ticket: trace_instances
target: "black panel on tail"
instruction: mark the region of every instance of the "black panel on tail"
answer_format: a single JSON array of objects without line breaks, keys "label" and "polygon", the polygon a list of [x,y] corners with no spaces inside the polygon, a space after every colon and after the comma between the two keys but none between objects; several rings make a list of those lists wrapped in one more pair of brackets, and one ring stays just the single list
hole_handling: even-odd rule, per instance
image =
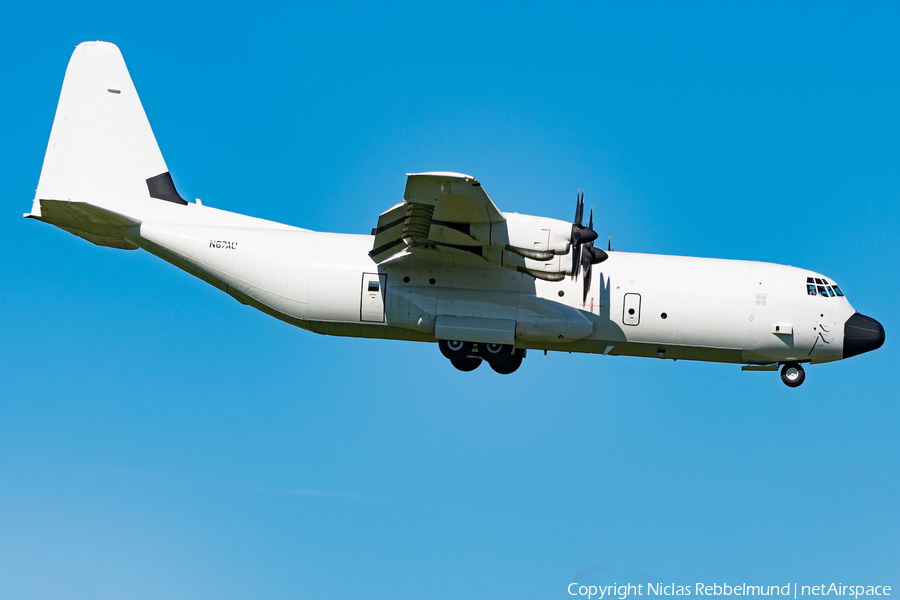
[{"label": "black panel on tail", "polygon": [[188,202],[181,197],[177,191],[170,173],[167,171],[159,175],[147,179],[148,189],[151,197],[187,206]]}]

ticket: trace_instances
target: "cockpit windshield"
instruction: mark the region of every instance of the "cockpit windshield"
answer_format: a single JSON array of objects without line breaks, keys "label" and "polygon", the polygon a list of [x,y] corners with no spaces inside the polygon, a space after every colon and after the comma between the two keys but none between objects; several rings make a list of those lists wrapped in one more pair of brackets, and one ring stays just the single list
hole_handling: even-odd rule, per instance
[{"label": "cockpit windshield", "polygon": [[807,293],[811,296],[834,297],[843,297],[844,295],[840,288],[835,283],[829,283],[826,279],[822,278],[807,277]]}]

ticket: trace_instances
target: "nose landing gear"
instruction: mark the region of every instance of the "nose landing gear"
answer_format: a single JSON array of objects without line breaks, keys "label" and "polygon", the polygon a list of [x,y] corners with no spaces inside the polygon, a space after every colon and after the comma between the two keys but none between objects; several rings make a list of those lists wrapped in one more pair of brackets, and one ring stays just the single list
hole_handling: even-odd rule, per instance
[{"label": "nose landing gear", "polygon": [[795,362],[789,362],[784,364],[781,373],[782,380],[788,387],[797,387],[801,385],[805,378],[805,374],[804,370],[800,364]]},{"label": "nose landing gear", "polygon": [[480,344],[476,345],[472,343],[454,340],[439,340],[439,347],[441,352],[458,370],[466,372],[475,370],[485,359],[493,370],[500,374],[511,374],[519,368],[525,355],[525,350],[515,349],[510,345],[496,344]]}]

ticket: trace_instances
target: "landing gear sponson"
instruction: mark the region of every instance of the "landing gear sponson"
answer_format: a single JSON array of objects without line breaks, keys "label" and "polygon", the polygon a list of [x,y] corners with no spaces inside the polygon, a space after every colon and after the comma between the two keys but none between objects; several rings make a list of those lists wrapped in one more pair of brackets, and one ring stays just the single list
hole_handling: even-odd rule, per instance
[{"label": "landing gear sponson", "polygon": [[511,374],[519,368],[525,355],[525,349],[514,349],[511,345],[501,344],[477,344],[455,340],[439,340],[440,351],[458,370],[466,372],[471,371],[480,366],[485,359],[493,370],[500,374]]}]

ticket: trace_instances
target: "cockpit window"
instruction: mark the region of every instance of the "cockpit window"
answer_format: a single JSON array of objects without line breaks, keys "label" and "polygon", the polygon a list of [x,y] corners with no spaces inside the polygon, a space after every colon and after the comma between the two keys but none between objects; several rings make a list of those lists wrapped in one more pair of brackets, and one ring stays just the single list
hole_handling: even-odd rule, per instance
[{"label": "cockpit window", "polygon": [[807,277],[807,293],[809,296],[834,297],[844,297],[844,295],[840,288],[835,284],[829,283],[827,279],[821,278]]}]

